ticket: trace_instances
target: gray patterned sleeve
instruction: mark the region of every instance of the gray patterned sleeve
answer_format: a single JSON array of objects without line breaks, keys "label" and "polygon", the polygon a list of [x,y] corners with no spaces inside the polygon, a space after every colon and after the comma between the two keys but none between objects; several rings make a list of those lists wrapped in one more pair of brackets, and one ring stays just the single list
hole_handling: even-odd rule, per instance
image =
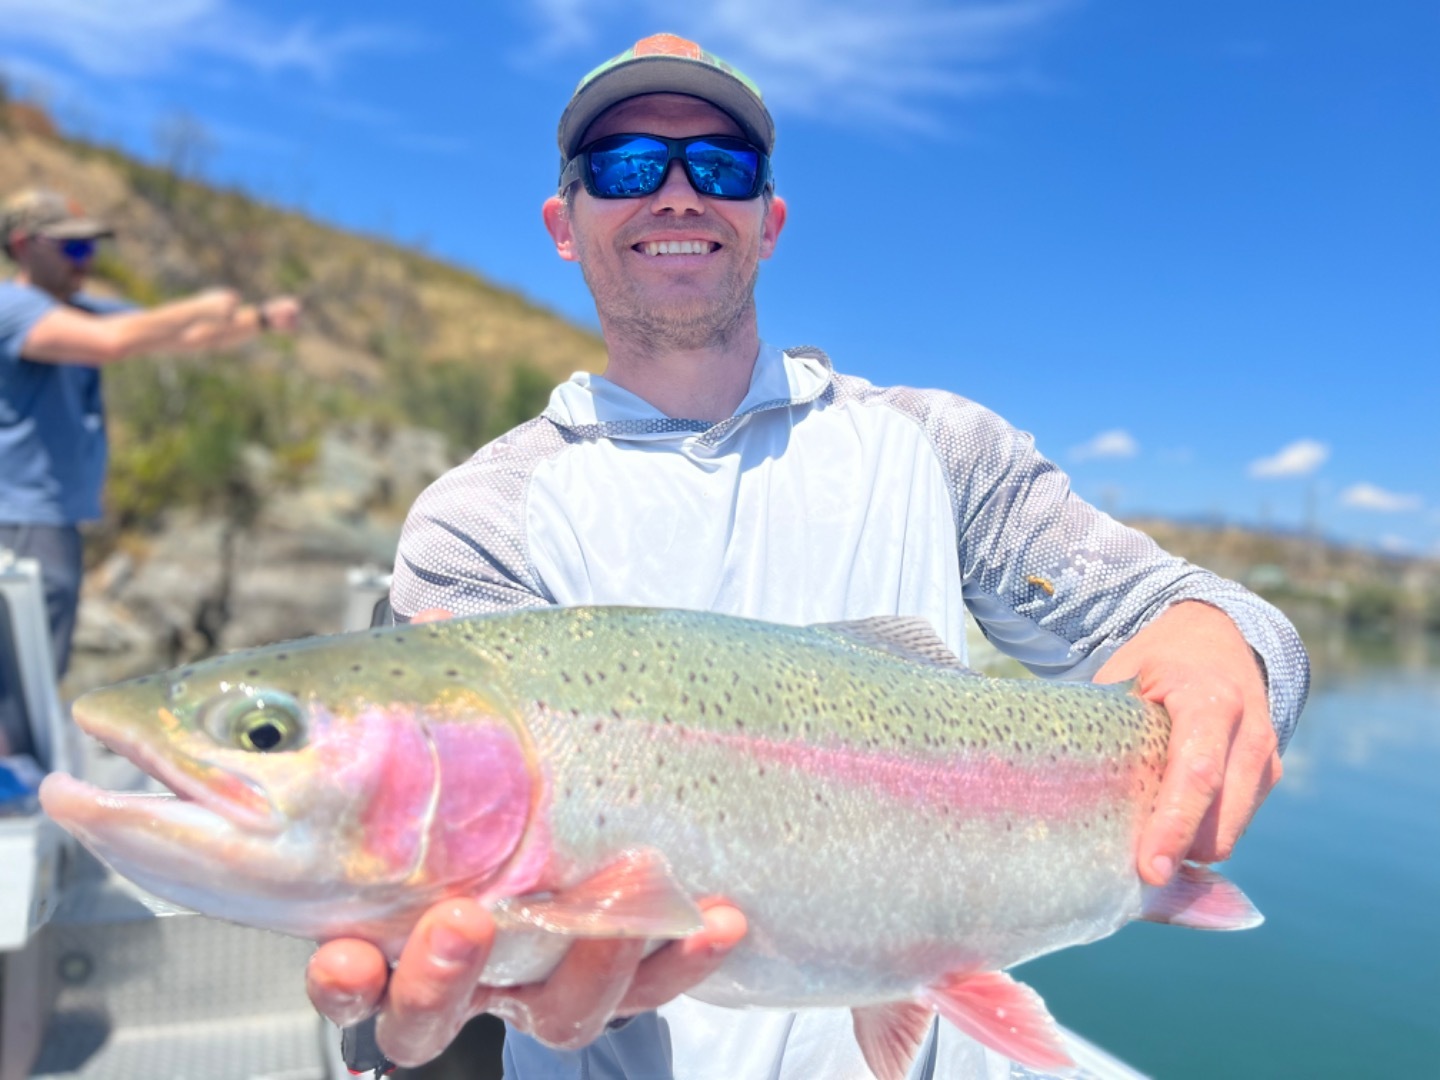
[{"label": "gray patterned sleeve", "polygon": [[1071,490],[1068,477],[1035,449],[1033,439],[983,407],[949,393],[904,391],[898,405],[922,421],[951,481],[965,601],[988,639],[1040,675],[1088,679],[1118,646],[1175,602],[1189,599],[1209,603],[1229,615],[1259,657],[1268,685],[1271,718],[1282,749],[1288,741],[1308,693],[1309,660],[1297,632],[1277,608],[1235,583],[1165,552],[1145,534],[1121,524],[1078,498]]},{"label": "gray patterned sleeve", "polygon": [[548,605],[553,602],[530,562],[526,524],[526,496],[535,467],[565,446],[565,440],[548,421],[537,418],[482,448],[467,462],[444,475],[424,492],[411,508],[400,537],[391,589],[391,605],[401,620],[428,608],[443,608],[459,616]]}]

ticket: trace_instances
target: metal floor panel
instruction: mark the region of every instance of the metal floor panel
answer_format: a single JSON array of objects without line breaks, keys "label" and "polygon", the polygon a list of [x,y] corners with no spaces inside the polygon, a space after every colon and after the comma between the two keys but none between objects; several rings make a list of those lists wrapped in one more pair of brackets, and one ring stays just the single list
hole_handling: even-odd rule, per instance
[{"label": "metal floor panel", "polygon": [[51,924],[42,932],[61,987],[33,1076],[100,1080],[322,1080],[331,1074],[325,1063],[324,1041],[332,1030],[314,1011],[304,992],[304,968],[314,946],[309,942],[193,916],[175,916],[96,925]]},{"label": "metal floor panel", "polygon": [[277,1017],[130,1028],[110,1035],[96,1048],[96,1037],[104,1031],[103,1019],[72,1013],[57,1016],[32,1077],[73,1080],[328,1080],[322,1043],[324,1027],[313,1011],[309,1017]]}]

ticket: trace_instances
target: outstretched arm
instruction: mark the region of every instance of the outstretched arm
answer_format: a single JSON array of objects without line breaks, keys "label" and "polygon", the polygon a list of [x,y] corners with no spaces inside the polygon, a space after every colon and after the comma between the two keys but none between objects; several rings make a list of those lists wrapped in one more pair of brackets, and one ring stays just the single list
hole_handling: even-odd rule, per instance
[{"label": "outstretched arm", "polygon": [[23,359],[40,362],[104,365],[147,353],[183,352],[226,347],[252,338],[265,329],[294,330],[300,309],[296,300],[281,296],[256,305],[242,304],[233,289],[212,289],[147,310],[94,314],[63,305],[51,309],[34,324],[20,348]]}]

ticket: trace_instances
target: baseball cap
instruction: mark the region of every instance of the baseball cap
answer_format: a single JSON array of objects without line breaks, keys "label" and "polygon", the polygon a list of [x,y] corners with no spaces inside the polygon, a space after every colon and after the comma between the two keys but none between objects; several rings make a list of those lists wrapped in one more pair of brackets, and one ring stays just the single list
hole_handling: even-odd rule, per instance
[{"label": "baseball cap", "polygon": [[114,235],[113,228],[87,214],[78,202],[52,190],[31,187],[11,195],[0,208],[0,238],[7,239],[17,229],[27,234],[63,240],[76,239],[97,239]]},{"label": "baseball cap", "polygon": [[773,152],[776,129],[757,85],[739,70],[690,41],[667,32],[648,37],[587,73],[581,80],[561,117],[558,133],[562,167],[578,150],[587,128],[605,110],[623,100],[643,94],[676,93],[704,99],[731,115],[748,139],[768,155]]}]

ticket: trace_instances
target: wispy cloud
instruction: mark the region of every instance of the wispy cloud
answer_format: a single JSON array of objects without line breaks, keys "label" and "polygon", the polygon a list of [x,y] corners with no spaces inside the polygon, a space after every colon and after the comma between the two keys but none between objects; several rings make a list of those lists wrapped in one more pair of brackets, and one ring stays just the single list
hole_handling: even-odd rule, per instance
[{"label": "wispy cloud", "polygon": [[1139,444],[1127,431],[1116,429],[1100,433],[1087,442],[1071,449],[1070,455],[1073,460],[1080,461],[1104,458],[1126,458],[1133,457],[1139,452]]},{"label": "wispy cloud", "polygon": [[[1034,68],[1033,48],[1042,35],[1076,0],[990,0],[976,3],[951,0],[720,0],[682,10],[660,0],[589,0],[538,0],[532,10],[542,29],[538,51],[549,57],[584,52],[592,64],[618,52],[641,34],[666,29],[693,39],[755,78],[773,109],[818,116],[844,116],[847,122],[885,122],[913,130],[943,131],[947,106],[956,101],[1044,85]],[[641,20],[651,28],[634,31]]]},{"label": "wispy cloud", "polygon": [[1340,494],[1340,500],[1343,505],[1353,508],[1388,513],[1408,512],[1420,509],[1422,505],[1422,499],[1417,495],[1393,493],[1369,483],[1358,483],[1347,488]]},{"label": "wispy cloud", "polygon": [[1273,456],[1259,459],[1251,463],[1248,470],[1251,476],[1261,478],[1276,478],[1310,475],[1329,458],[1329,446],[1312,439],[1300,439],[1285,446]]},{"label": "wispy cloud", "polygon": [[0,40],[51,49],[91,75],[132,77],[157,74],[193,59],[227,60],[264,73],[293,68],[321,80],[329,78],[343,60],[357,52],[394,47],[397,41],[395,30],[360,26],[323,26],[310,19],[281,24],[250,14],[232,0],[17,0],[0,0]]}]

